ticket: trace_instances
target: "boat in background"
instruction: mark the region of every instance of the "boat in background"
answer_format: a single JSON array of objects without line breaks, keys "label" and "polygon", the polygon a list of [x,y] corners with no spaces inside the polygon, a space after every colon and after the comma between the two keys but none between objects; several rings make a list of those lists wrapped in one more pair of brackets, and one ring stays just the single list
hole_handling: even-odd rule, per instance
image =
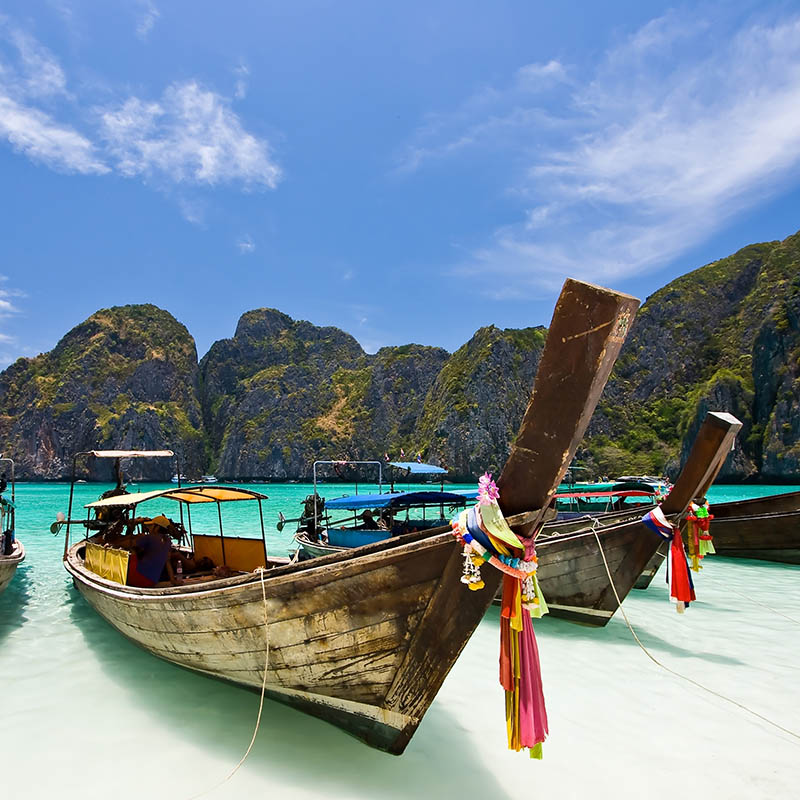
[{"label": "boat in background", "polygon": [[[435,465],[418,462],[386,462],[385,466],[400,471],[404,477],[439,475],[440,490],[397,491],[394,485],[398,482],[394,477],[390,482],[391,492],[382,492],[384,478],[382,461],[316,461],[312,466],[313,492],[304,502],[301,517],[290,521],[299,522],[295,538],[298,544],[298,557],[303,558],[318,557],[424,530],[440,532],[449,528],[450,520],[455,512],[464,508],[468,500],[477,497],[477,491],[444,492],[444,480],[447,470]],[[326,500],[318,495],[318,466],[331,464],[339,468],[368,465],[378,467],[378,494],[358,494],[356,485],[356,494]],[[287,521],[282,515],[277,530],[282,530]],[[331,511],[340,518],[333,521]]]},{"label": "boat in background", "polygon": [[[391,493],[353,495],[325,501],[320,498],[318,506],[322,515],[318,517],[302,517],[295,539],[299,545],[300,557],[318,557],[420,531],[437,532],[449,529],[452,516],[466,506],[471,493],[436,491],[407,491]],[[331,511],[346,513],[345,517],[335,520],[330,517]]]},{"label": "boat in background", "polygon": [[800,564],[800,491],[764,497],[716,504],[711,506],[712,515],[711,534],[716,553],[721,556],[762,560],[792,564]]},{"label": "boat in background", "polygon": [[[461,579],[464,560],[460,544],[451,533],[415,532],[330,556],[273,568],[269,557],[260,564],[234,563],[222,530],[216,538],[233,574],[174,586],[136,587],[101,576],[87,566],[87,540],[69,543],[71,516],[66,520],[65,565],[77,588],[95,610],[128,638],[154,654],[179,665],[255,689],[341,727],[370,745],[396,754],[402,753],[459,655],[488,608],[503,575],[499,569],[484,569],[485,591],[465,591]],[[634,298],[568,279],[558,301],[539,366],[536,382],[520,430],[499,480],[499,509],[522,536],[530,537],[541,524],[558,485],[579,444],[625,338],[638,303]],[[165,490],[157,502],[175,502],[189,514],[194,502],[214,502],[221,508],[225,486]],[[120,509],[131,519],[131,496],[118,496],[93,504],[94,513]]]},{"label": "boat in background", "polygon": [[[710,510],[713,517],[710,530],[716,555],[800,565],[800,490],[776,495],[710,505]],[[664,559],[660,549],[648,563],[635,587],[640,590],[648,588]]]},{"label": "boat in background", "polygon": [[15,468],[14,461],[9,458],[0,458],[0,465],[6,464],[10,466],[11,476],[10,486],[11,490],[11,500],[2,495],[8,489],[8,482],[5,471],[0,477],[0,593],[2,593],[11,581],[19,564],[25,559],[25,551],[22,542],[15,537]]}]

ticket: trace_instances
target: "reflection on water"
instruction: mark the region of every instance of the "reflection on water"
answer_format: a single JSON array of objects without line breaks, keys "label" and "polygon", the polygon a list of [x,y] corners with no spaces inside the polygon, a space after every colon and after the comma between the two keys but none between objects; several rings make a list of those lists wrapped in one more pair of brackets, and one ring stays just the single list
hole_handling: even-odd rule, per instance
[{"label": "reflection on water", "polygon": [[[266,701],[260,732],[248,761],[229,783],[207,795],[212,798],[275,797],[397,798],[460,797],[501,798],[544,794],[561,798],[623,796],[673,797],[684,790],[684,766],[702,752],[704,769],[691,772],[693,794],[710,797],[790,797],[799,778],[795,745],[760,722],[658,670],[639,650],[620,617],[599,631],[548,618],[536,623],[552,732],[541,764],[505,750],[503,695],[497,684],[498,618],[493,608],[472,638],[402,758],[375,752],[334,727],[274,702]],[[134,646],[96,615],[72,586],[61,562],[63,540],[47,531],[57,509],[66,510],[68,486],[30,485],[19,487],[19,533],[28,555],[0,602],[0,738],[13,744],[14,770],[3,768],[0,798],[57,797],[61,800],[187,798],[216,784],[238,762],[250,739],[258,707],[258,694],[163,662]],[[795,618],[800,617],[800,567],[709,558],[697,579],[698,601],[681,617],[670,608],[661,574],[646,592],[636,592],[625,602],[631,621],[654,655],[672,667],[792,728],[800,717],[796,685],[798,626],[746,600],[748,595]],[[309,486],[266,486],[269,547],[286,553],[292,534],[275,530],[279,510],[292,517]],[[78,503],[94,499],[103,487],[79,485]],[[242,531],[247,527],[241,507],[225,520]],[[664,755],[667,749],[678,768],[668,768]]]}]

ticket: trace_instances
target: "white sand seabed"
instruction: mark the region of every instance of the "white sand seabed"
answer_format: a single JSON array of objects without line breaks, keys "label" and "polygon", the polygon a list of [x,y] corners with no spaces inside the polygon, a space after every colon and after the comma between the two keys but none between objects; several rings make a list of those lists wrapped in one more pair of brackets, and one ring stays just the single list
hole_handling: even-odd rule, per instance
[{"label": "white sand seabed", "polygon": [[[551,729],[542,762],[506,750],[502,692],[497,682],[498,622],[496,609],[488,614],[453,670],[404,756],[398,758],[375,752],[334,728],[270,701],[250,759],[230,782],[206,795],[212,798],[524,797],[593,798],[787,798],[799,796],[800,741],[657,668],[638,648],[619,614],[601,631],[549,618],[536,622]],[[258,703],[256,694],[164,664],[126,642],[91,611],[68,585],[53,587],[40,600],[51,611],[32,620],[38,632],[17,627],[0,639],[3,688],[0,728],[4,749],[0,797],[6,798],[185,798],[211,787],[235,765],[249,741]],[[674,612],[659,574],[647,592],[635,592],[624,604],[642,640],[668,666],[800,733],[800,698],[797,690],[800,625],[747,601],[748,595],[800,620],[800,567],[710,558],[696,582],[699,600],[682,616]]]},{"label": "white sand seabed", "polygon": [[[618,613],[605,629],[590,629],[548,617],[536,622],[551,731],[541,763],[506,749],[503,693],[498,683],[499,615],[493,608],[472,637],[402,758],[374,751],[334,727],[268,700],[260,731],[249,760],[229,782],[203,796],[213,800],[263,798],[444,798],[653,799],[752,800],[800,797],[800,740],[659,669],[639,649]],[[0,602],[0,800],[151,800],[186,800],[220,781],[240,759],[250,741],[258,706],[258,694],[168,665],[132,645],[93,612],[72,587],[60,561],[64,542],[47,531],[57,509],[66,510],[68,485],[32,484],[18,488],[20,534],[28,555]],[[646,592],[633,591],[624,606],[643,641],[662,662],[800,734],[800,567],[709,557],[696,582],[699,600],[681,617],[669,602],[661,573]],[[285,552],[292,535],[274,532],[279,508],[290,517],[309,487],[270,485],[269,548]],[[76,507],[96,497],[102,486],[78,486]],[[753,603],[756,599],[795,621]],[[227,512],[235,530],[237,509]]]}]

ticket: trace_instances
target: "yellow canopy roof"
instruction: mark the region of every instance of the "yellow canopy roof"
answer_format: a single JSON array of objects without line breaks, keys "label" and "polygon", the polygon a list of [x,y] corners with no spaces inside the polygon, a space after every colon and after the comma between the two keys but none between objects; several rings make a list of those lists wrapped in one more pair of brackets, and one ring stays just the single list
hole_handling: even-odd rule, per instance
[{"label": "yellow canopy roof", "polygon": [[174,457],[174,452],[170,450],[92,450],[85,453],[98,458],[131,458],[144,457],[149,458],[170,457]]},{"label": "yellow canopy roof", "polygon": [[216,502],[223,502],[249,500],[264,500],[269,499],[266,495],[247,489],[237,487],[214,485],[208,486],[179,487],[168,489],[118,495],[86,504],[85,508],[98,509],[115,507],[120,508],[132,508],[143,502],[159,497],[189,504]]}]

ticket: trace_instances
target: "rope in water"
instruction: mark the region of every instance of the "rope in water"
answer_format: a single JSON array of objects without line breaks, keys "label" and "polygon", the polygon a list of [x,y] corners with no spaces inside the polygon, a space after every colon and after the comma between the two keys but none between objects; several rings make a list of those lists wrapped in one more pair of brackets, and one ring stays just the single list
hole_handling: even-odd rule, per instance
[{"label": "rope in water", "polygon": [[743,596],[747,598],[748,602],[752,602],[796,624],[800,624],[800,620],[798,620],[786,614],[763,603],[748,595]]},{"label": "rope in water", "polygon": [[211,787],[191,796],[188,800],[194,800],[217,789],[229,781],[244,763],[251,751],[259,731],[264,702],[269,662],[270,639],[264,578],[266,570],[260,566],[256,571],[260,573],[264,616],[265,650],[265,661],[258,713],[256,722],[252,737],[246,751],[240,760],[232,769],[227,776]]},{"label": "rope in water", "polygon": [[626,624],[638,645],[651,661],[669,673],[720,699],[724,700],[732,704],[800,741],[800,734],[788,729],[739,702],[716,691],[702,684],[695,680],[676,671],[659,661],[640,640],[629,620],[624,609],[612,577],[600,539],[594,523],[592,528],[605,568],[612,590]]}]

